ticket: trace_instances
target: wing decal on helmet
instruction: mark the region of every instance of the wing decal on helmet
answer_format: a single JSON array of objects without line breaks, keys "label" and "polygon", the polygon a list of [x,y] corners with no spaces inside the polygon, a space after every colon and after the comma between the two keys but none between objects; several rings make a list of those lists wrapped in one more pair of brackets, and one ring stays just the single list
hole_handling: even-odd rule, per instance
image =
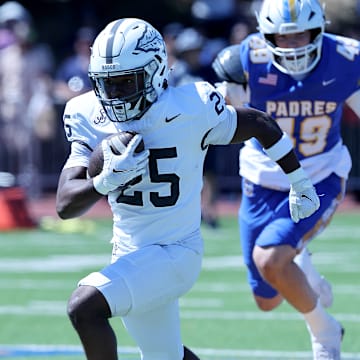
[{"label": "wing decal on helmet", "polygon": [[155,52],[160,50],[162,44],[162,40],[159,36],[159,33],[152,28],[150,28],[146,26],[143,34],[138,40],[135,50],[137,50],[140,52],[146,52],[155,51]]}]

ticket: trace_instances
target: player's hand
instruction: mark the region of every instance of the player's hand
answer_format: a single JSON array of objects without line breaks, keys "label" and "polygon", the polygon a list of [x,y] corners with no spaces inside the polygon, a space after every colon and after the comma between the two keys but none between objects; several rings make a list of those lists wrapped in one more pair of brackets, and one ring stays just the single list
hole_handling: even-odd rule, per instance
[{"label": "player's hand", "polygon": [[96,191],[104,195],[119,188],[125,187],[135,178],[145,173],[148,162],[149,151],[145,150],[140,153],[135,153],[135,151],[142,138],[140,134],[137,134],[128,144],[124,153],[120,155],[115,155],[112,151],[108,142],[106,139],[102,141],[102,148],[104,156],[104,161],[103,168],[100,174],[93,178],[94,187]]},{"label": "player's hand", "polygon": [[289,196],[289,204],[290,212],[292,220],[296,223],[300,220],[308,217],[312,215],[315,211],[319,209],[320,205],[320,201],[315,189],[313,185],[309,178],[304,178],[292,184],[291,184]]}]

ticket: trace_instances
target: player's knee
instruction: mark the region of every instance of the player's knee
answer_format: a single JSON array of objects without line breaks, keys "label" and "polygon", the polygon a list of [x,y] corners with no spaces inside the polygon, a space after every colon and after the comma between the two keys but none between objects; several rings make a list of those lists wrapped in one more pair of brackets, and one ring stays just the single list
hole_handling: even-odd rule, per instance
[{"label": "player's knee", "polygon": [[259,247],[255,247],[253,255],[253,258],[258,270],[265,279],[271,284],[277,281],[277,279],[283,268],[284,264],[283,259],[279,258],[277,252],[270,249],[264,249]]},{"label": "player's knee", "polygon": [[281,304],[283,299],[282,298],[280,295],[276,295],[275,297],[271,298],[265,298],[257,296],[254,296],[256,303],[259,309],[266,312],[274,309]]},{"label": "player's knee", "polygon": [[82,323],[86,323],[94,319],[99,318],[106,318],[110,317],[110,313],[109,308],[105,299],[101,293],[95,288],[90,286],[79,286],[73,293],[70,298],[68,302],[67,309],[67,313],[72,323],[75,328],[79,327]]}]

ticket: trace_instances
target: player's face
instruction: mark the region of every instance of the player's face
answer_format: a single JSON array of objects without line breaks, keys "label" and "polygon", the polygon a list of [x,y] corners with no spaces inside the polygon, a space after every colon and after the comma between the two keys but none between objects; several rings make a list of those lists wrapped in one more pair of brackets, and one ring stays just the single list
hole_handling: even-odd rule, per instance
[{"label": "player's face", "polygon": [[129,74],[125,75],[117,76],[107,78],[103,80],[104,82],[104,88],[107,99],[121,99],[126,98],[135,94],[138,92],[139,88],[143,88],[143,77],[139,74]]},{"label": "player's face", "polygon": [[302,47],[310,43],[311,38],[311,34],[310,29],[306,31],[297,33],[289,34],[275,34],[274,38],[276,46],[282,48],[297,48]]}]

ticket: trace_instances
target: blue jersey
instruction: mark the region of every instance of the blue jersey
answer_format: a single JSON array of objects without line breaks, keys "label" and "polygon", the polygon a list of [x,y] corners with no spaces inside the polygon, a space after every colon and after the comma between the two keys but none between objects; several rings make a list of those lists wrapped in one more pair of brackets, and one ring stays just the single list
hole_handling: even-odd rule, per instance
[{"label": "blue jersey", "polygon": [[[355,40],[330,34],[324,34],[321,59],[313,71],[302,80],[298,80],[278,70],[272,63],[272,56],[260,34],[252,34],[243,41],[240,47],[240,56],[243,67],[247,75],[250,92],[250,106],[265,111],[277,120],[278,124],[293,140],[296,152],[300,160],[305,160],[303,166],[308,169],[311,176],[316,173],[323,162],[325,170],[320,177],[313,179],[317,182],[328,176],[330,172],[336,172],[341,176],[346,177],[350,169],[349,156],[344,153],[342,159],[337,159],[344,166],[340,170],[328,168],[329,157],[323,154],[339,151],[342,144],[341,135],[341,124],[343,105],[346,99],[360,88],[360,69],[359,42]],[[263,153],[260,145],[256,140],[252,140],[246,144],[253,150],[258,152],[249,160],[254,164],[241,164],[244,168],[243,176],[250,176],[252,181],[262,185],[264,176],[259,173],[251,175],[252,169],[258,160],[266,169],[265,160],[261,158],[259,152]],[[278,179],[274,179],[270,183],[279,184]],[[272,163],[270,174],[275,171]],[[248,158],[248,148],[244,151]]]}]

